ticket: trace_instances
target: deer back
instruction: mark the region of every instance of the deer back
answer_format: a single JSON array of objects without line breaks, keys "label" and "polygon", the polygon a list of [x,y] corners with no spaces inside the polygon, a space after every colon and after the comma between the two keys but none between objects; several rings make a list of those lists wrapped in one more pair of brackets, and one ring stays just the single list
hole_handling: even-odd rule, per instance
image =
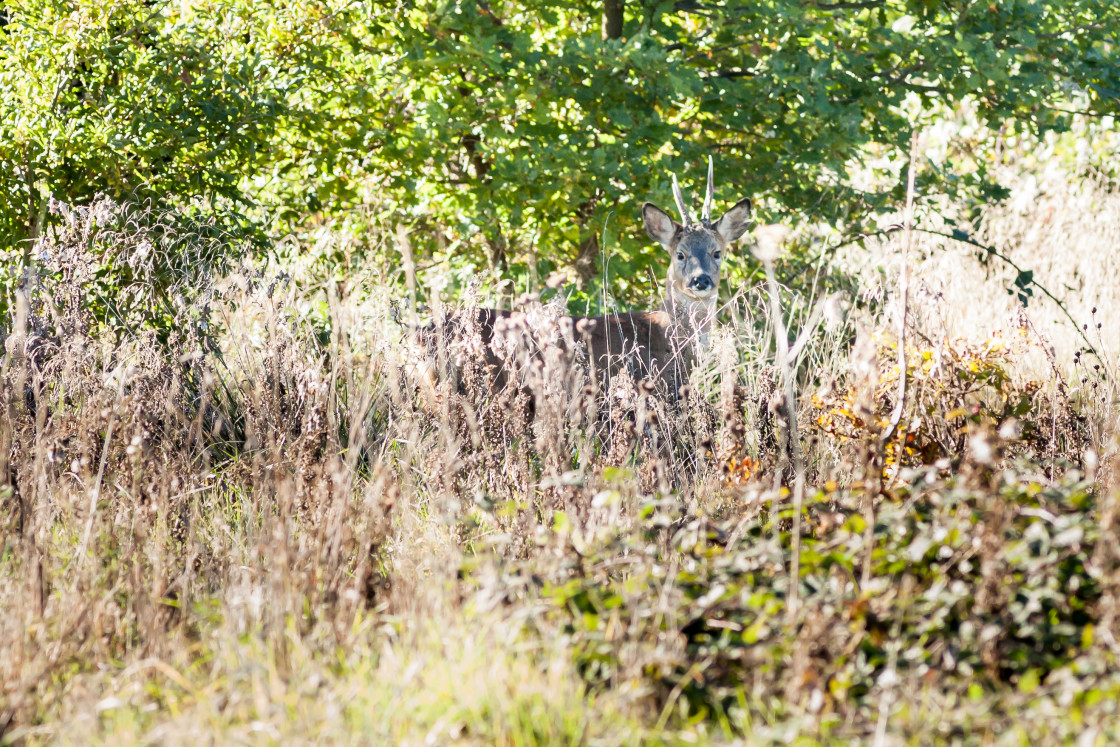
[{"label": "deer back", "polygon": [[530,320],[525,312],[496,309],[462,310],[449,316],[439,326],[433,325],[426,330],[425,346],[433,355],[438,348],[435,336],[437,329],[441,330],[449,358],[456,363],[472,357],[485,368],[486,377],[495,389],[524,384],[525,368],[542,363],[550,355],[566,358],[570,366],[585,358],[590,372],[608,388],[612,379],[624,372],[636,380],[651,380],[673,399],[686,380],[695,358],[688,341],[674,339],[671,316],[663,310],[592,317],[552,317],[549,324],[542,324],[540,319]]},{"label": "deer back", "polygon": [[576,319],[576,328],[587,347],[591,366],[595,373],[608,381],[624,371],[638,380],[647,379],[664,385],[670,398],[675,398],[680,386],[686,382],[694,359],[692,345],[673,336],[673,319],[665,310],[656,310]]},{"label": "deer back", "polygon": [[529,322],[525,312],[489,309],[462,312],[447,319],[442,328],[446,338],[477,339],[483,349],[474,351],[477,360],[480,353],[490,380],[495,388],[524,383],[524,367],[541,363],[556,352],[570,357],[585,349],[591,370],[608,382],[624,370],[637,380],[650,379],[675,400],[695,361],[695,346],[706,344],[708,329],[716,310],[723,251],[746,232],[751,216],[751,201],[743,198],[716,221],[710,217],[714,199],[713,166],[709,158],[707,194],[699,221],[691,219],[675,177],[672,191],[682,218],[680,224],[651,202],[643,204],[642,215],[647,234],[667,250],[670,258],[664,302],[659,310],[592,317],[554,317],[557,329],[543,329]]}]

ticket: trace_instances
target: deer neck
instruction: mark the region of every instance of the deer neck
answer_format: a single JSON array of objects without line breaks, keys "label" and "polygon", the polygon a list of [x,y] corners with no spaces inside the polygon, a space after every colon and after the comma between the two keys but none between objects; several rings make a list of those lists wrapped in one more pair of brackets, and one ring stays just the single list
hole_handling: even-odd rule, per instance
[{"label": "deer neck", "polygon": [[706,349],[709,343],[710,328],[717,306],[717,296],[713,294],[705,299],[695,299],[675,290],[672,284],[667,282],[665,297],[661,308],[669,315],[672,336],[678,344],[685,343],[699,350]]}]

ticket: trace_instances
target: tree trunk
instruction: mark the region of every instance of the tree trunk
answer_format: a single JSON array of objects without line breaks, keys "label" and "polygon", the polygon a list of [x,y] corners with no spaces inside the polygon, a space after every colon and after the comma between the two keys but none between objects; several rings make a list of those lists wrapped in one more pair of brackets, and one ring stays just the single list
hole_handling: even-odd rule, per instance
[{"label": "tree trunk", "polygon": [[576,217],[579,228],[579,242],[573,267],[577,275],[577,283],[580,288],[585,287],[598,274],[598,259],[600,252],[600,247],[597,233],[592,223],[598,197],[594,196],[577,207],[576,212]]},{"label": "tree trunk", "polygon": [[582,289],[598,274],[597,260],[600,250],[597,234],[591,232],[579,242],[574,266],[578,280],[578,286]]},{"label": "tree trunk", "polygon": [[[594,278],[598,271],[597,262],[600,252],[600,248],[597,233],[588,225],[594,212],[595,199],[593,198],[578,208],[577,213],[579,217],[581,236],[574,265],[581,287],[585,286]],[[603,0],[602,35],[603,40],[621,39],[623,30],[625,0]]]},{"label": "tree trunk", "polygon": [[[501,224],[492,206],[484,205],[482,209],[486,224],[483,229],[487,244],[490,269],[501,274],[508,270],[508,242],[502,231]],[[478,184],[491,185],[493,180],[489,175],[493,163],[488,159],[483,157],[479,150],[481,139],[477,134],[469,133],[461,136],[460,144],[466,153],[475,173],[475,179]],[[459,90],[464,97],[470,94],[464,87]]]},{"label": "tree trunk", "polygon": [[508,270],[508,242],[495,216],[491,218],[493,224],[491,229],[485,232],[488,251],[488,257],[491,271],[501,276],[505,275]]},{"label": "tree trunk", "polygon": [[603,5],[602,28],[602,36],[603,40],[614,39],[622,38],[624,14],[624,0],[604,0]]}]

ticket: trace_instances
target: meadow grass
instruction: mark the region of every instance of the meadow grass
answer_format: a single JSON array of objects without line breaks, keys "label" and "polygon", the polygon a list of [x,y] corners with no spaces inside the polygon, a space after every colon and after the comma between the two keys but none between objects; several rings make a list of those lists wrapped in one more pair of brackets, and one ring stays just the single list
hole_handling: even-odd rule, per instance
[{"label": "meadow grass", "polygon": [[[4,342],[0,444],[0,732],[4,743],[243,742],[582,744],[748,742],[1011,743],[1053,741],[1106,744],[1120,736],[1117,667],[1120,598],[1115,363],[1117,197],[1108,185],[1048,176],[1023,183],[1033,194],[984,211],[975,232],[1064,298],[1064,309],[1036,293],[1023,308],[1011,271],[965,244],[925,233],[915,243],[907,364],[909,392],[897,435],[879,445],[898,390],[895,325],[898,234],[828,257],[833,285],[788,282],[781,292],[797,347],[797,414],[808,487],[802,507],[797,610],[789,612],[794,515],[786,407],[769,351],[773,325],[760,288],[737,288],[687,395],[676,404],[624,376],[605,391],[586,378],[578,354],[533,357],[517,345],[507,355],[526,365],[520,386],[495,392],[476,337],[469,332],[425,352],[390,310],[400,290],[371,273],[342,284],[291,265],[292,278],[214,263],[200,249],[188,284],[150,263],[191,240],[104,201],[83,212],[63,208]],[[98,285],[106,265],[134,279],[122,295]],[[543,331],[556,312],[528,298],[521,303]],[[443,371],[431,390],[417,373],[425,357]]]}]

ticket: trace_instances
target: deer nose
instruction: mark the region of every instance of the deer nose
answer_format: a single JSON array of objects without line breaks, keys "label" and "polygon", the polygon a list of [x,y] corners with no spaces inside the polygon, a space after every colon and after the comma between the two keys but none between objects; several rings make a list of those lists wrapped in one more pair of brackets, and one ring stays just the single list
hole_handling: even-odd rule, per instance
[{"label": "deer nose", "polygon": [[689,287],[695,290],[703,292],[712,288],[713,284],[711,279],[708,275],[704,274],[691,279],[689,283]]}]

